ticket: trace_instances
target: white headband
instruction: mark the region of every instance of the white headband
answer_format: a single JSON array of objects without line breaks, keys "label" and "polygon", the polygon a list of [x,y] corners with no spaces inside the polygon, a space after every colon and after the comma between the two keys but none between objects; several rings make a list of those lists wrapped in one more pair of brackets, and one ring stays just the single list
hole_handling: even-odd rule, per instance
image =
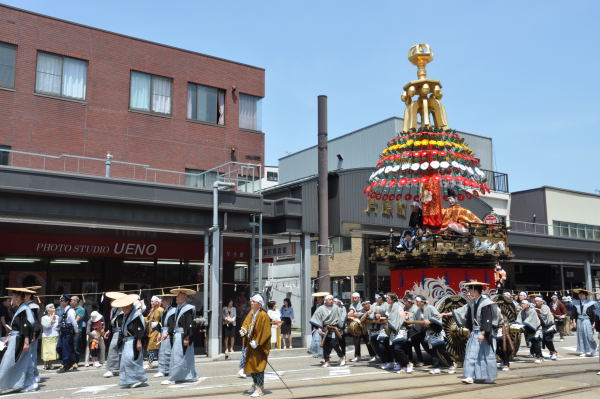
[{"label": "white headband", "polygon": [[335,298],[331,295],[328,295],[324,297],[324,300],[333,299]]},{"label": "white headband", "polygon": [[534,300],[537,301],[542,301],[544,300],[540,297],[535,297]]},{"label": "white headband", "polygon": [[352,295],[352,297],[360,297],[360,294],[358,292],[354,292]]},{"label": "white headband", "polygon": [[523,300],[522,299],[521,304],[524,304],[531,305],[529,301],[525,300]]},{"label": "white headband", "polygon": [[259,294],[256,294],[250,298],[250,300],[258,303],[262,306],[264,306],[264,301],[263,297]]},{"label": "white headband", "polygon": [[154,296],[153,296],[152,295],[151,302],[160,302],[162,301],[158,298],[160,297]]}]

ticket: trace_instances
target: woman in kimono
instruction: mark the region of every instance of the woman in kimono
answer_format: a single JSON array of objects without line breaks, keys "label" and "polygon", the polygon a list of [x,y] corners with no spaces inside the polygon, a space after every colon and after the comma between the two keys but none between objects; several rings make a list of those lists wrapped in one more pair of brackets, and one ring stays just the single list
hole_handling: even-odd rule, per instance
[{"label": "woman in kimono", "polygon": [[7,348],[0,364],[0,392],[19,390],[22,392],[30,392],[38,389],[38,385],[35,381],[35,377],[31,367],[32,358],[29,352],[31,349],[31,342],[33,338],[33,331],[35,320],[32,312],[25,302],[25,293],[31,294],[35,292],[24,288],[6,288],[12,294],[11,303],[16,309],[10,325],[11,329],[7,339]]},{"label": "woman in kimono", "polygon": [[[108,329],[112,330],[112,335],[109,346],[106,361],[106,371],[103,376],[107,378],[111,377],[119,373],[120,365],[120,360],[121,354],[118,345],[120,339],[124,316],[123,312],[120,308],[112,307],[110,314],[109,326],[104,335],[104,339],[108,339],[111,333]],[[108,292],[104,295],[110,299],[114,300],[126,296],[126,294],[118,292]]]},{"label": "woman in kimono", "polygon": [[399,373],[413,373],[412,364],[409,363],[407,349],[410,350],[410,344],[408,340],[407,327],[405,323],[407,317],[404,311],[402,303],[398,302],[398,296],[394,293],[389,293],[387,297],[390,306],[387,313],[388,326],[390,331],[389,342],[392,355],[396,363],[393,370]]},{"label": "woman in kimono", "polygon": [[530,352],[534,359],[534,363],[541,363],[543,359],[541,346],[542,338],[542,327],[540,319],[532,304],[526,300],[522,300],[521,303],[521,310],[518,312],[515,324],[519,325],[524,330],[525,340],[530,343]]},{"label": "woman in kimono", "polygon": [[246,391],[253,399],[264,395],[264,371],[267,365],[268,357],[270,351],[271,327],[271,321],[268,315],[262,308],[264,305],[264,300],[261,295],[257,294],[250,299],[251,310],[244,320],[240,332],[242,339],[242,344],[246,349],[246,359],[244,367],[244,373],[252,375],[253,385]]},{"label": "woman in kimono", "polygon": [[160,306],[162,301],[156,296],[151,297],[151,308],[145,318],[148,339],[146,349],[148,353],[148,362],[144,367],[146,369],[154,367],[154,361],[158,360],[158,356],[160,344],[159,340],[161,335],[159,330],[155,329],[161,320],[164,309]]},{"label": "woman in kimono", "polygon": [[317,309],[310,320],[311,325],[317,330],[319,335],[324,339],[323,348],[323,352],[324,362],[322,367],[330,367],[330,355],[333,348],[338,355],[340,360],[339,366],[345,365],[345,358],[340,345],[341,331],[345,320],[345,313],[342,308],[334,304],[334,299],[332,295],[327,295],[324,300],[324,304]]},{"label": "woman in kimono", "polygon": [[594,317],[595,302],[586,299],[590,292],[583,289],[572,289],[573,292],[578,294],[579,300],[572,301],[573,309],[571,316],[572,324],[576,330],[577,344],[577,351],[580,352],[580,357],[593,356],[596,350],[596,343],[594,339],[592,324]]},{"label": "woman in kimono", "polygon": [[110,306],[121,308],[124,315],[122,330],[120,335],[119,346],[121,349],[121,354],[119,374],[119,384],[123,387],[135,388],[140,386],[146,382],[147,378],[143,366],[143,340],[145,336],[145,326],[144,319],[140,310],[134,307],[134,303],[138,296],[135,294],[130,294],[114,300]]},{"label": "woman in kimono", "polygon": [[557,352],[554,345],[553,340],[555,333],[557,332],[555,324],[554,316],[549,306],[547,306],[541,296],[536,296],[534,300],[536,304],[535,311],[537,311],[538,315],[540,319],[542,330],[542,344],[547,347],[550,353],[550,360],[557,360]]},{"label": "woman in kimono", "polygon": [[426,350],[431,357],[432,365],[432,369],[428,372],[431,374],[441,374],[441,358],[449,365],[448,374],[455,374],[456,370],[456,366],[452,357],[447,351],[445,345],[445,334],[443,328],[442,316],[435,307],[431,305],[420,295],[415,298],[417,309],[412,317],[413,320],[423,324],[425,335],[423,341]]},{"label": "woman in kimono", "polygon": [[160,343],[160,346],[158,356],[158,372],[152,377],[159,378],[169,375],[169,369],[173,337],[169,333],[170,330],[174,330],[175,316],[177,308],[176,306],[172,306],[174,294],[161,294],[163,313],[158,328],[160,332],[158,339]]},{"label": "woman in kimono", "polygon": [[189,295],[196,294],[195,290],[184,288],[177,288],[170,291],[175,297],[177,305],[174,318],[174,322],[168,333],[173,337],[169,369],[169,378],[161,382],[162,385],[168,385],[180,382],[189,382],[196,381],[198,377],[195,367],[194,357],[193,334],[193,320],[195,316],[195,307],[187,302]]},{"label": "woman in kimono", "polygon": [[476,381],[492,382],[497,376],[495,341],[495,330],[499,324],[499,311],[496,304],[487,297],[482,296],[483,287],[487,286],[487,283],[474,281],[464,284],[469,290],[471,301],[460,308],[456,309],[451,313],[460,327],[465,327],[471,331],[467,344],[463,368],[464,377],[461,381],[466,384],[472,384]]}]

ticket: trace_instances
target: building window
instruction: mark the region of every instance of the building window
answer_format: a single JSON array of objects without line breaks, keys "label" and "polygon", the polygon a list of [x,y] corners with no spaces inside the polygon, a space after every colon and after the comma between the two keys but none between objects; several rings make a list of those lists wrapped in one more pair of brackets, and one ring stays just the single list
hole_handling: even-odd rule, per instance
[{"label": "building window", "polygon": [[337,253],[351,251],[352,248],[351,237],[334,237],[330,239],[330,244],[335,255],[336,252]]},{"label": "building window", "polygon": [[130,104],[130,109],[168,115],[171,115],[171,101],[172,79],[168,78],[135,71],[131,71]]},{"label": "building window", "polygon": [[0,87],[7,88],[14,88],[15,67],[16,61],[16,46],[11,44],[0,42]]},{"label": "building window", "polygon": [[239,98],[240,102],[239,109],[239,128],[261,131],[261,117],[262,111],[261,102],[261,98],[254,96],[244,94],[240,94]]},{"label": "building window", "polygon": [[11,148],[10,146],[0,145],[0,166],[9,166],[10,152],[2,150],[10,150]]},{"label": "building window", "polygon": [[553,221],[553,234],[557,236],[573,238],[592,240],[600,240],[600,226],[574,223],[558,221]]},{"label": "building window", "polygon": [[234,282],[239,283],[247,282],[248,280],[248,264],[245,262],[235,262],[234,267]]},{"label": "building window", "polygon": [[207,172],[203,170],[193,169],[189,169],[185,168],[185,185],[190,187],[207,189],[211,189],[213,184],[218,180],[218,176],[217,172]]},{"label": "building window", "polygon": [[191,83],[188,83],[188,90],[187,117],[189,119],[221,125],[224,125],[225,99],[225,90]]},{"label": "building window", "polygon": [[36,78],[36,92],[39,93],[81,100],[85,100],[86,96],[86,86],[88,62],[83,60],[41,52],[38,52]]},{"label": "building window", "polygon": [[278,172],[275,172],[267,171],[267,180],[270,181],[277,182],[278,180]]}]

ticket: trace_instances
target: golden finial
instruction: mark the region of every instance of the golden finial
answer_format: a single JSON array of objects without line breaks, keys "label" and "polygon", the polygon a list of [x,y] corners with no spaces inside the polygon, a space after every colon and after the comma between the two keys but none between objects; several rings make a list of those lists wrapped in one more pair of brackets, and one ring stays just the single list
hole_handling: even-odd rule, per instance
[{"label": "golden finial", "polygon": [[434,55],[429,45],[427,44],[418,44],[413,46],[409,49],[408,56],[409,61],[418,67],[417,75],[419,80],[426,79],[427,77],[426,69],[425,68],[427,64],[433,60]]}]

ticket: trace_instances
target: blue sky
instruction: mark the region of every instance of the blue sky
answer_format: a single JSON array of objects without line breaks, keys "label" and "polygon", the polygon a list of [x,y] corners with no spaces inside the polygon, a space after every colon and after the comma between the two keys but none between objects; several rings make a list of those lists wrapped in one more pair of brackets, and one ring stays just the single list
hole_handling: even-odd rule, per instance
[{"label": "blue sky", "polygon": [[316,96],[323,93],[329,97],[329,135],[335,137],[392,116],[402,116],[404,109],[400,96],[403,84],[416,78],[416,69],[406,59],[408,47],[417,43],[430,43],[437,58],[428,67],[429,77],[441,80],[444,86],[444,100],[451,128],[491,137],[494,141],[496,170],[508,173],[511,191],[549,185],[590,192],[600,189],[598,146],[600,67],[598,40],[600,36],[600,1],[439,1],[419,2],[397,1],[249,1],[72,1],[3,1],[7,4],[96,27],[266,68],[266,97],[263,104],[263,129],[266,133],[266,163],[276,164],[278,158],[316,143]]}]

